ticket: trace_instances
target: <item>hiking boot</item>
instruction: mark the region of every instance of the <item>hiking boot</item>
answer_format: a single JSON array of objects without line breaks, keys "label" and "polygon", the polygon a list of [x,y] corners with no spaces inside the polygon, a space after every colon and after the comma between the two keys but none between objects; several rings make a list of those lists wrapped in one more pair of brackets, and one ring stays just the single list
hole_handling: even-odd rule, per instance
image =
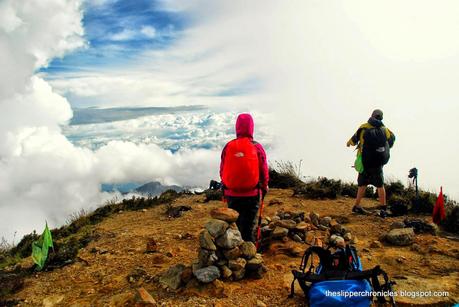
[{"label": "hiking boot", "polygon": [[385,209],[387,210],[382,209],[382,211],[381,209],[378,215],[379,216],[383,218],[385,218],[392,215],[392,211],[391,213],[390,209]]},{"label": "hiking boot", "polygon": [[352,212],[363,215],[369,215],[370,213],[369,211],[365,209],[360,206],[354,205],[353,209],[352,207]]}]

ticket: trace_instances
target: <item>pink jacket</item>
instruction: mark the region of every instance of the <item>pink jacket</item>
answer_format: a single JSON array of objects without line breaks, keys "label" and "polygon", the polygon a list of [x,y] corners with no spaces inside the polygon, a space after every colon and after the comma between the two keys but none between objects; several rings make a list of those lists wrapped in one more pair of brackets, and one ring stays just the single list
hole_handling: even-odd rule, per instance
[{"label": "pink jacket", "polygon": [[[253,140],[254,124],[252,116],[249,114],[240,114],[237,119],[236,124],[236,134],[237,138],[248,137]],[[253,142],[257,149],[258,157],[259,161],[260,179],[261,188],[266,191],[268,187],[269,175],[268,165],[265,151],[262,145],[254,141]],[[225,196],[234,196],[241,197],[257,196],[259,191],[258,189],[242,193],[233,191],[229,189],[225,189],[224,192]],[[220,174],[221,179],[223,170],[224,160],[226,152],[226,144],[221,155]]]}]

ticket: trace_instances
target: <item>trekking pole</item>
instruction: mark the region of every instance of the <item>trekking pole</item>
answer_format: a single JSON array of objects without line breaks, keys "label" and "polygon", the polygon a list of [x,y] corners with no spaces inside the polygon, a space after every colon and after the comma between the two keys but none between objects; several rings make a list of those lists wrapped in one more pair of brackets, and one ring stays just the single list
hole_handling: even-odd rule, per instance
[{"label": "trekking pole", "polygon": [[261,225],[263,212],[264,202],[264,201],[261,188],[259,193],[260,195],[260,210],[258,219],[257,234],[256,243],[256,247],[257,251],[259,251],[261,238]]}]

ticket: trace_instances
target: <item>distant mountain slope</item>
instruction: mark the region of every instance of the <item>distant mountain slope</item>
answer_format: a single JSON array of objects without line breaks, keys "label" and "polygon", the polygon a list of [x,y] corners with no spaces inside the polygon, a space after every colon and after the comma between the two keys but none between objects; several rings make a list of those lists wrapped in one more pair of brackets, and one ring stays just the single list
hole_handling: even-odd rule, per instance
[{"label": "distant mountain slope", "polygon": [[163,114],[172,114],[182,112],[197,111],[205,109],[205,106],[180,106],[176,107],[130,107],[108,108],[73,108],[73,117],[70,122],[70,125],[79,125],[101,123],[119,121],[133,119],[144,116]]},{"label": "distant mountain slope", "polygon": [[165,191],[171,189],[176,191],[179,192],[185,190],[181,187],[176,185],[166,186],[168,185],[163,185],[159,182],[149,182],[135,189],[134,192],[136,192],[144,195],[148,195],[155,196],[159,195]]}]

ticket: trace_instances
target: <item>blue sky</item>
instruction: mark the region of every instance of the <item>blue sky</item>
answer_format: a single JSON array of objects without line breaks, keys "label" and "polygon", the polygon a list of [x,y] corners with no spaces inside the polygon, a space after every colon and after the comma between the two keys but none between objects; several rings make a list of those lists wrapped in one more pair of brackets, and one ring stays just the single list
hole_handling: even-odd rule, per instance
[{"label": "blue sky", "polygon": [[137,55],[146,50],[157,50],[165,48],[178,38],[187,23],[187,18],[182,13],[163,9],[160,2],[148,0],[138,0],[134,1],[124,0],[107,0],[96,2],[86,2],[84,6],[84,12],[83,24],[85,31],[85,38],[87,42],[87,46],[67,55],[63,58],[57,58],[52,61],[47,68],[42,68],[41,72],[47,73],[51,79],[61,72],[92,71],[103,68],[127,65],[130,61],[135,60]]}]

